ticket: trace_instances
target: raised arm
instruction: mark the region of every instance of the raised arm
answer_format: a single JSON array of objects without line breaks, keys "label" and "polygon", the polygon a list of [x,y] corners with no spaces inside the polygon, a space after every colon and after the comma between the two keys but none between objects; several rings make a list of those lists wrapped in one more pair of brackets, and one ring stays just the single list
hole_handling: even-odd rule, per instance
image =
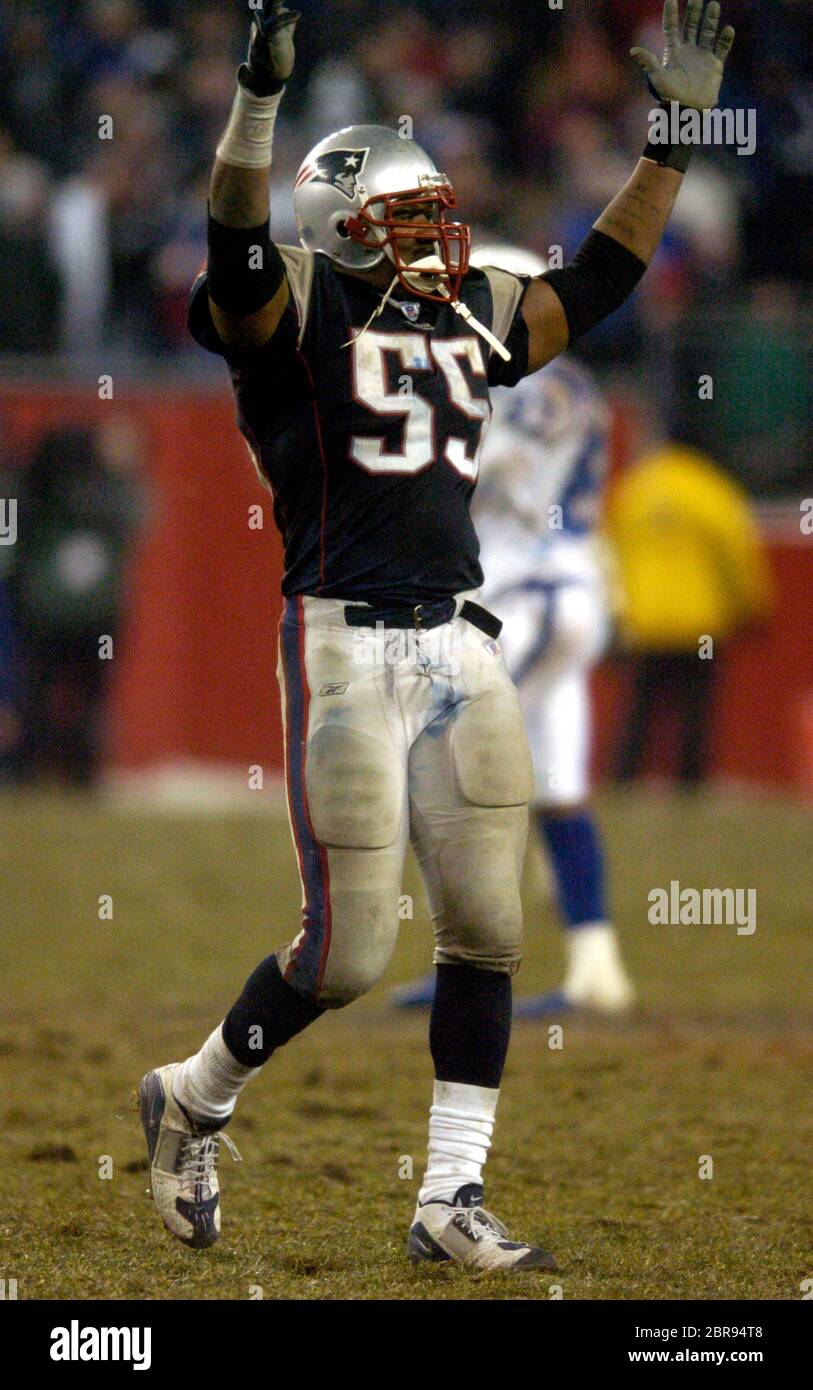
[{"label": "raised arm", "polygon": [[[523,313],[530,334],[529,373],[539,369],[619,307],[635,288],[661,242],[691,156],[692,144],[649,143],[633,175],[597,221],[571,264],[531,282],[523,304]],[[651,89],[662,101],[701,111],[713,107],[718,99],[726,59],[734,41],[734,30],[729,25],[718,34],[721,6],[714,0],[704,7],[704,0],[688,0],[684,26],[680,22],[679,0],[666,0],[664,15],[665,54],[662,62],[645,49],[632,49],[632,54],[647,73]]]},{"label": "raised arm", "polygon": [[287,9],[282,0],[265,0],[253,21],[247,61],[239,68],[237,91],[228,126],[218,147],[210,185],[208,240],[208,286],[212,320],[223,343],[241,350],[263,346],[274,334],[290,299],[283,260],[269,237],[269,183],[274,125],[283,90],[294,66],[294,31],[300,15]]}]

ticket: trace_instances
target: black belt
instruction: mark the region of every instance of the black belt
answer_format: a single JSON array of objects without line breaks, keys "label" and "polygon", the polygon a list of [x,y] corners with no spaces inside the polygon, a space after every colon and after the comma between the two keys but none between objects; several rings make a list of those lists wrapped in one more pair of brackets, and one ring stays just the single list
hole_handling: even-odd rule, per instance
[{"label": "black belt", "polygon": [[[456,605],[454,598],[421,603],[410,609],[380,608],[369,606],[347,605],[344,610],[345,622],[352,627],[375,627],[379,625],[385,628],[429,630],[451,621],[455,617]],[[481,605],[465,600],[458,615],[496,640],[502,629],[502,622]]]}]

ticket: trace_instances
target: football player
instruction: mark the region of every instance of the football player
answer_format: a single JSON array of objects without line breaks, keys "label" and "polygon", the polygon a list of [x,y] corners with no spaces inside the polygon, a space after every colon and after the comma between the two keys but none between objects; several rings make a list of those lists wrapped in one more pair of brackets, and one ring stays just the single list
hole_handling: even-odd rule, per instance
[{"label": "football player", "polygon": [[[545,1017],[585,1006],[612,1014],[631,1005],[634,992],[622,964],[615,931],[607,919],[603,847],[588,799],[589,711],[588,674],[602,652],[609,625],[604,568],[596,538],[607,464],[608,411],[588,371],[565,354],[512,390],[498,388],[493,397],[494,413],[481,458],[481,475],[473,506],[484,578],[482,598],[504,621],[500,644],[511,675],[518,687],[534,768],[533,821],[552,864],[567,953],[567,970],[562,990],[515,1001],[514,1017]],[[543,275],[548,268],[538,255],[512,247],[494,246],[478,249],[471,264],[529,276]],[[435,973],[392,991],[395,1004],[403,1008],[429,1007],[434,995]]]},{"label": "football player", "polygon": [[[454,1262],[476,1271],[555,1267],[541,1247],[512,1239],[483,1205],[483,1167],[490,1145],[511,1023],[511,981],[520,961],[521,918],[519,889],[533,776],[519,700],[495,640],[501,625],[477,600],[482,578],[470,508],[489,411],[489,386],[516,385],[619,306],[637,285],[663,234],[690,156],[690,146],[652,143],[569,266],[533,279],[469,268],[469,228],[453,219],[455,192],[418,144],[377,126],[351,126],[321,141],[303,162],[293,190],[301,247],[275,247],[269,237],[269,174],[275,117],[294,62],[295,15],[278,0],[265,0],[256,13],[230,119],[217,152],[210,189],[208,270],[193,289],[189,323],[197,340],[228,362],[242,431],[272,494],[286,553],[278,668],[283,695],[289,814],[304,896],[298,933],[259,964],[222,1022],[192,1057],[151,1070],[141,1081],[141,1106],[156,1205],[169,1231],[190,1246],[210,1246],[220,1233],[218,1142],[241,1091],[271,1055],[330,1008],[346,1006],[379,980],[396,942],[401,868],[410,837],[425,877],[435,927],[437,984],[428,1032],[436,1080],[429,1121],[429,1155],[407,1246],[414,1262]],[[681,25],[677,0],[667,0],[665,60],[637,51],[658,96],[699,110],[715,104],[734,31],[718,31],[720,6],[691,0]],[[410,634],[403,659],[392,660],[393,638]]]}]

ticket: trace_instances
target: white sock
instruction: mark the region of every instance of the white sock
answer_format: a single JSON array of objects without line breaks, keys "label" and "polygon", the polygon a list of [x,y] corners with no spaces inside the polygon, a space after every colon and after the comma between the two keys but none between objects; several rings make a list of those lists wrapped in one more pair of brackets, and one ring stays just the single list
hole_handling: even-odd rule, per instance
[{"label": "white sock", "polygon": [[491,1143],[499,1090],[435,1080],[429,1125],[429,1154],[426,1172],[418,1197],[419,1204],[435,1200],[452,1200],[459,1188],[469,1183],[481,1183],[483,1166]]},{"label": "white sock", "polygon": [[195,1118],[206,1120],[220,1120],[228,1118],[233,1110],[238,1096],[248,1080],[260,1071],[260,1067],[254,1068],[238,1063],[224,1043],[221,1024],[208,1038],[199,1052],[186,1060],[175,1074],[173,1081],[173,1093],[177,1101]]},{"label": "white sock", "polygon": [[633,1002],[634,990],[628,978],[621,959],[616,931],[609,923],[598,922],[584,925],[565,931],[565,939],[568,961],[563,990],[564,994],[575,1003],[593,1005],[609,1010],[625,1008]]},{"label": "white sock", "polygon": [[564,935],[568,961],[567,979],[578,985],[584,975],[589,974],[597,967],[601,968],[609,962],[615,963],[618,958],[617,940],[615,930],[610,924],[603,922],[581,924],[566,930]]}]

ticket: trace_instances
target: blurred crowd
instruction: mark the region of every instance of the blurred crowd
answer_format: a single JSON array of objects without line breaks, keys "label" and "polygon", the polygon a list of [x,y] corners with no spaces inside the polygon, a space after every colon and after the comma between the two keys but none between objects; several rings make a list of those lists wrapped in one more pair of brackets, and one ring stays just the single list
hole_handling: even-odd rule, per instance
[{"label": "blurred crowd", "polygon": [[[233,97],[236,68],[245,51],[250,8],[244,0],[5,0],[0,10],[0,360],[40,356],[85,375],[120,367],[216,374],[217,364],[193,344],[185,328],[188,290],[205,257],[205,208],[212,158]],[[279,242],[296,242],[291,192],[298,165],[314,142],[343,124],[368,120],[398,125],[404,116],[457,188],[461,213],[479,238],[517,242],[544,254],[557,245],[569,256],[629,173],[645,142],[651,98],[628,49],[635,42],[660,49],[662,0],[547,0],[296,0],[304,14],[297,33],[297,66],[278,126],[272,182],[272,232]],[[604,380],[633,368],[640,387],[663,402],[666,428],[715,453],[753,492],[785,497],[807,485],[813,418],[813,5],[807,0],[724,0],[738,33],[723,92],[724,105],[756,111],[758,146],[747,158],[714,146],[695,157],[662,247],[636,296],[579,347]],[[698,403],[697,380],[705,372],[723,384],[712,403]]]},{"label": "blurred crowd", "polygon": [[[235,71],[245,47],[249,9],[245,0],[5,0],[0,13],[0,352],[165,356],[194,352],[185,332],[185,296],[205,253],[205,200],[211,160],[233,96]],[[275,149],[272,228],[278,240],[295,240],[290,193],[295,171],[313,142],[343,124],[365,120],[396,123],[403,114],[457,187],[462,214],[484,234],[523,242],[543,252],[554,243],[571,252],[627,175],[644,142],[651,99],[627,50],[634,41],[659,50],[661,0],[564,0],[560,9],[543,0],[328,0],[299,0],[298,67],[289,89]],[[730,302],[766,281],[790,284],[789,311],[810,291],[813,271],[813,7],[805,0],[726,0],[725,11],[739,31],[724,92],[724,104],[757,110],[757,153],[743,159],[729,149],[710,149],[695,161],[658,262],[635,303],[596,338],[602,359],[629,359],[649,321],[664,324],[691,303]]]}]

